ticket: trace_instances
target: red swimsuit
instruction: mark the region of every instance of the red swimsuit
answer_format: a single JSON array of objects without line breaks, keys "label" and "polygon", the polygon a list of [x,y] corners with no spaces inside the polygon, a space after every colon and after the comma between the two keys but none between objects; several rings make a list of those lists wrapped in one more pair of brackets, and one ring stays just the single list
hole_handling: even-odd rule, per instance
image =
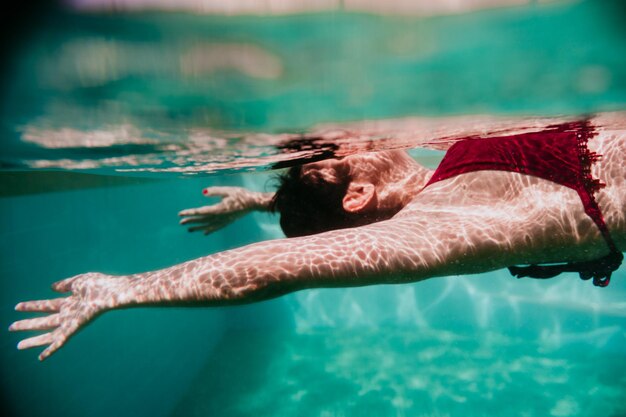
[{"label": "red swimsuit", "polygon": [[540,132],[498,137],[485,138],[471,137],[462,139],[451,146],[426,186],[465,173],[483,170],[494,170],[516,172],[542,178],[576,190],[583,204],[585,211],[599,228],[610,249],[610,255],[595,261],[544,266],[510,267],[511,273],[519,277],[549,278],[564,272],[578,272],[583,279],[593,278],[594,285],[605,286],[609,284],[611,274],[621,263],[623,256],[612,239],[601,211],[594,197],[594,193],[604,186],[599,180],[593,179],[590,170],[592,164],[600,156],[588,150],[587,141],[596,134],[587,120],[551,126]]}]

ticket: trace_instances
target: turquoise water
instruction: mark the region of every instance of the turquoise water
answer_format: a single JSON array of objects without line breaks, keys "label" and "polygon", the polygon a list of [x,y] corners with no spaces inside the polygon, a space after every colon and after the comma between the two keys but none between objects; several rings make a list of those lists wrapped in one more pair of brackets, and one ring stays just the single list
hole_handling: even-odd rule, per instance
[{"label": "turquoise water", "polygon": [[[199,190],[209,185],[241,185],[263,190],[272,174],[227,171],[193,178],[169,172],[117,172],[135,160],[111,158],[152,155],[153,162],[140,159],[140,166],[167,168],[190,165],[181,155],[194,131],[205,129],[228,138],[224,145],[241,160],[238,132],[304,131],[319,123],[403,116],[437,116],[459,114],[575,114],[626,108],[626,40],[618,2],[581,2],[491,10],[465,15],[417,19],[334,13],[284,17],[206,17],[181,14],[87,15],[56,14],[18,50],[2,100],[2,161],[0,204],[0,315],[5,327],[23,316],[12,310],[17,301],[50,297],[49,283],[89,270],[123,274],[157,269],[226,249],[280,236],[275,217],[256,213],[209,237],[187,233],[177,222],[178,210],[205,204]],[[515,280],[503,271],[467,277],[440,278],[412,285],[307,291],[249,306],[210,309],[154,308],[111,312],[101,316],[46,362],[38,363],[35,351],[16,351],[19,334],[0,332],[2,402],[12,415],[27,416],[457,416],[626,416],[626,272],[621,268],[607,289],[596,288],[570,275],[543,282]],[[142,140],[110,146],[48,146],[25,140],[28,132],[40,140],[65,127],[87,137],[88,132],[112,130],[119,136],[121,125],[132,126],[129,137]],[[196,46],[210,55],[217,44],[254,45],[263,70],[254,72],[234,58],[216,69],[207,64],[179,65]],[[37,168],[37,161],[96,161],[90,169],[65,171]],[[182,146],[168,153],[168,145]]]}]

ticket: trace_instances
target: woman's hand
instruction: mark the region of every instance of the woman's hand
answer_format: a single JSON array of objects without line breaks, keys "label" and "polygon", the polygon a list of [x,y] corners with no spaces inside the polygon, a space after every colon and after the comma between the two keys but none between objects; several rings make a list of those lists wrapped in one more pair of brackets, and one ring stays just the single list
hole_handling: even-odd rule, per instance
[{"label": "woman's hand", "polygon": [[24,349],[48,345],[46,349],[39,355],[39,359],[43,360],[60,348],[79,330],[86,325],[99,314],[120,304],[120,300],[124,295],[124,289],[125,277],[115,277],[97,273],[85,273],[56,283],[52,285],[53,290],[60,293],[72,292],[69,296],[47,300],[21,302],[15,306],[16,311],[50,313],[50,315],[16,321],[9,327],[10,331],[50,330],[49,332],[22,340],[18,345],[18,349]]},{"label": "woman's hand", "polygon": [[203,190],[203,194],[207,197],[222,197],[222,200],[218,203],[197,208],[189,209],[179,212],[179,216],[184,217],[180,222],[181,225],[196,224],[188,228],[189,232],[199,231],[203,231],[205,235],[216,231],[226,226],[250,212],[256,210],[267,210],[273,194],[255,192],[239,187],[223,187],[210,187]]}]

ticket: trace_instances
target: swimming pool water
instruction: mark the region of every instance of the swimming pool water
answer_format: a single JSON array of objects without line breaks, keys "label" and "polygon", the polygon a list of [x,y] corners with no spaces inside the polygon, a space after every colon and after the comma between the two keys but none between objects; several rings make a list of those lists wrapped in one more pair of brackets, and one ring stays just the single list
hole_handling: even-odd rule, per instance
[{"label": "swimming pool water", "polygon": [[[209,185],[239,185],[263,190],[272,174],[261,172],[184,177],[173,174],[122,174],[106,163],[80,174],[42,171],[45,179],[36,177],[32,160],[95,160],[153,152],[146,143],[94,148],[72,146],[49,148],[22,140],[27,129],[113,130],[127,122],[142,139],[184,142],[193,129],[266,132],[306,130],[316,123],[412,115],[489,114],[572,114],[625,108],[626,100],[626,41],[612,2],[585,2],[486,11],[468,15],[413,19],[337,13],[268,18],[238,17],[231,18],[153,14],[125,16],[56,16],[15,60],[11,85],[2,98],[2,195],[0,199],[0,314],[5,327],[23,315],[12,311],[17,301],[50,297],[49,283],[89,270],[123,274],[157,269],[233,247],[280,236],[275,217],[256,213],[209,237],[188,233],[178,224],[177,211],[206,203],[199,191]],[[254,305],[225,308],[152,308],[109,312],[97,319],[49,360],[39,364],[35,351],[16,351],[19,334],[0,332],[2,403],[10,415],[118,416],[617,416],[626,415],[626,271],[621,267],[608,288],[598,289],[570,274],[547,281],[515,280],[505,270],[476,276],[439,278],[412,285],[306,291]],[[202,76],[186,76],[171,64],[180,52],[223,44],[254,44],[266,71],[247,73],[245,64],[230,64],[229,71],[203,68]],[[111,58],[92,68],[81,56],[94,48]],[[184,160],[167,160],[163,166],[185,165]]]}]

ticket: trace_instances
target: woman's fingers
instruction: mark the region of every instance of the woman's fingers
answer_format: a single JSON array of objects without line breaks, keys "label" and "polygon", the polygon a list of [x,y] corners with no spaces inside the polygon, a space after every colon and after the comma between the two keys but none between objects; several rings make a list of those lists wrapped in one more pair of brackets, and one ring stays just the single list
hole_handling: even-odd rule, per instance
[{"label": "woman's fingers", "polygon": [[232,194],[240,188],[237,187],[217,186],[215,187],[208,187],[202,190],[203,195],[206,197],[226,197]]},{"label": "woman's fingers", "polygon": [[15,311],[32,312],[55,312],[59,311],[63,302],[67,298],[62,297],[60,298],[45,300],[29,301],[18,303],[15,307]]},{"label": "woman's fingers", "polygon": [[179,222],[180,225],[185,225],[185,224],[201,222],[206,218],[202,216],[191,216],[181,219]]},{"label": "woman's fingers", "polygon": [[44,351],[39,356],[40,360],[44,360],[65,344],[68,339],[79,329],[91,320],[96,314],[108,308],[106,302],[111,291],[110,276],[99,273],[91,272],[73,277],[53,284],[53,290],[62,292],[73,291],[74,293],[67,297],[48,300],[29,301],[20,303],[16,306],[16,310],[28,312],[54,312],[48,316],[35,317],[16,321],[9,327],[9,331],[51,330],[47,333],[27,338],[18,343],[18,349],[24,349],[48,345]]},{"label": "woman's fingers", "polygon": [[188,217],[181,220],[179,224],[183,225],[191,223],[204,223],[212,221],[212,217],[210,216],[191,216],[193,217]]},{"label": "woman's fingers", "polygon": [[63,338],[54,342],[43,351],[38,357],[39,360],[42,361],[44,360],[55,352],[61,347],[63,346],[67,339],[68,338],[64,337]]},{"label": "woman's fingers", "polygon": [[60,314],[53,314],[48,316],[42,317],[38,317],[30,319],[26,319],[14,322],[9,328],[9,331],[16,331],[39,330],[46,330],[55,328],[59,326],[60,322]]},{"label": "woman's fingers", "polygon": [[20,350],[41,346],[49,345],[39,356],[39,360],[44,360],[63,346],[72,335],[94,315],[88,311],[74,319],[70,320],[66,317],[63,322],[60,314],[56,314],[46,317],[41,317],[19,321],[10,326],[10,330],[37,330],[48,329],[56,327],[54,331],[25,339],[19,342],[17,346]]},{"label": "woman's fingers", "polygon": [[53,332],[49,332],[44,334],[28,338],[23,340],[18,343],[17,348],[21,350],[39,346],[47,345],[53,342],[54,338]]},{"label": "woman's fingers", "polygon": [[66,343],[73,334],[83,325],[90,320],[93,314],[81,316],[79,320],[73,320],[65,323],[65,325],[58,328],[54,333],[53,341],[39,356],[40,361],[44,360],[55,352]]},{"label": "woman's fingers", "polygon": [[58,281],[52,284],[52,289],[57,292],[63,293],[70,292],[71,290],[72,284],[80,277],[85,275],[87,274],[83,274],[65,279],[64,280]]},{"label": "woman's fingers", "polygon": [[38,357],[39,360],[42,361],[49,357],[51,355],[62,346],[64,342],[57,342],[53,343],[44,350]]},{"label": "woman's fingers", "polygon": [[193,216],[197,216],[202,215],[202,209],[209,206],[205,206],[203,207],[195,208],[182,210],[177,214],[181,217]]},{"label": "woman's fingers", "polygon": [[[220,202],[218,204],[189,209],[183,210],[178,213],[180,217],[204,216],[220,214],[224,212],[224,207]],[[187,220],[186,218],[182,220]]]}]

